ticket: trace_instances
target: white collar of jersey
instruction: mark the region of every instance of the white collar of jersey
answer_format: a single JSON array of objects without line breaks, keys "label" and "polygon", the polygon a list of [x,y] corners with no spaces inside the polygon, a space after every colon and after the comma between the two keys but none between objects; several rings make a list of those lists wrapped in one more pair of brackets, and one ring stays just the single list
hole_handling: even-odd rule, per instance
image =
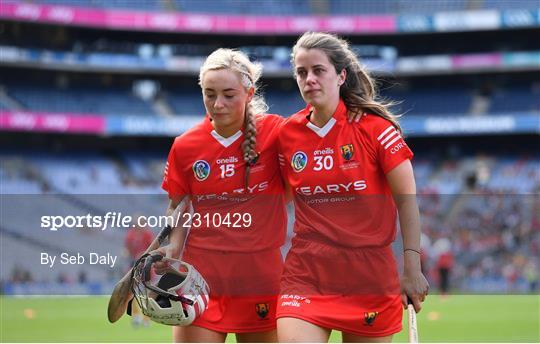
[{"label": "white collar of jersey", "polygon": [[337,122],[335,118],[332,117],[321,129],[309,121],[307,123],[307,127],[314,131],[316,134],[322,138],[325,137],[335,124]]},{"label": "white collar of jersey", "polygon": [[225,147],[229,147],[232,144],[242,135],[241,131],[236,132],[235,134],[227,138],[224,137],[219,134],[214,130],[213,131],[212,129],[211,134],[219,143]]}]

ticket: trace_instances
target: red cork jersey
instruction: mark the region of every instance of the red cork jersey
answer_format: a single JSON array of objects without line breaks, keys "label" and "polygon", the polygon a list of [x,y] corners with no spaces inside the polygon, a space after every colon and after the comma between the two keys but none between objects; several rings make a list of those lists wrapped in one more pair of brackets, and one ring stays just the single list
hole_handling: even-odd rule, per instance
[{"label": "red cork jersey", "polygon": [[358,123],[348,123],[346,106],[341,100],[333,116],[324,127],[319,128],[309,122],[310,106],[287,119],[281,128],[278,139],[280,154],[280,163],[284,177],[291,187],[294,195],[296,215],[295,231],[297,235],[316,238],[344,246],[351,247],[386,246],[394,240],[396,231],[396,209],[386,178],[386,174],[406,159],[411,159],[413,154],[399,133],[389,121],[377,115],[367,115]]},{"label": "red cork jersey", "polygon": [[203,122],[175,139],[169,154],[162,186],[171,198],[190,194],[194,210],[194,215],[187,245],[205,249],[241,252],[253,252],[281,246],[284,242],[286,221],[286,212],[284,204],[283,186],[277,155],[277,133],[284,119],[277,115],[263,115],[256,118],[257,138],[256,149],[259,154],[257,161],[251,168],[248,187],[245,189],[245,178],[246,164],[243,158],[242,144],[245,138],[241,131],[227,138],[222,137],[216,132],[207,116]]}]

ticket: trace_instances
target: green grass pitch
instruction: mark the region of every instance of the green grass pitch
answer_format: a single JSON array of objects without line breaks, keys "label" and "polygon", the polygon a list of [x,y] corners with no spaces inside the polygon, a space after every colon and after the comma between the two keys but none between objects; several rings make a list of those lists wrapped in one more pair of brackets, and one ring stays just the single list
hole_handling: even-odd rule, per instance
[{"label": "green grass pitch", "polygon": [[[53,297],[41,298],[37,297],[21,298],[1,297],[0,302],[1,313],[0,328],[0,342],[171,342],[171,329],[165,326],[152,323],[148,328],[131,328],[130,317],[125,316],[115,324],[108,324],[106,317],[107,297],[89,297],[71,298]],[[418,315],[418,325],[420,341],[427,342],[540,342],[540,295],[493,295],[489,296],[471,295],[467,296],[453,295],[444,300],[435,295],[428,297],[423,310]],[[404,330],[394,337],[394,342],[407,342],[406,312],[404,314]],[[338,342],[342,339],[339,333],[333,332],[331,342]],[[228,340],[234,342],[234,337],[229,336]]]}]

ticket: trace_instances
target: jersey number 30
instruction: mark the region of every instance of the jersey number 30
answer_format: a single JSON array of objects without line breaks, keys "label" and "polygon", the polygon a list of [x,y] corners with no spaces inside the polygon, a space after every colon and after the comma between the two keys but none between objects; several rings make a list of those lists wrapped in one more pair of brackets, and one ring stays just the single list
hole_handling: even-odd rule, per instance
[{"label": "jersey number 30", "polygon": [[331,155],[327,155],[323,156],[318,156],[314,157],[315,164],[314,171],[328,170],[332,169],[333,165],[333,159]]}]

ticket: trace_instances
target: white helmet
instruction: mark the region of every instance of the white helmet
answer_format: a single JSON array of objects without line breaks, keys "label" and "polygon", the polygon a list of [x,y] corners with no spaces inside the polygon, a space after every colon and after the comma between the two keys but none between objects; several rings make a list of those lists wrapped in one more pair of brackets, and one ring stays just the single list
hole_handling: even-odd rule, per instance
[{"label": "white helmet", "polygon": [[[136,262],[132,272],[132,291],[143,313],[155,322],[168,325],[188,326],[206,310],[209,302],[209,287],[200,273],[191,265],[174,259],[166,258],[159,254],[153,255],[145,254]],[[154,262],[165,260],[181,263],[179,269],[170,268],[159,280],[156,285],[152,284],[151,277],[151,267]]]}]

